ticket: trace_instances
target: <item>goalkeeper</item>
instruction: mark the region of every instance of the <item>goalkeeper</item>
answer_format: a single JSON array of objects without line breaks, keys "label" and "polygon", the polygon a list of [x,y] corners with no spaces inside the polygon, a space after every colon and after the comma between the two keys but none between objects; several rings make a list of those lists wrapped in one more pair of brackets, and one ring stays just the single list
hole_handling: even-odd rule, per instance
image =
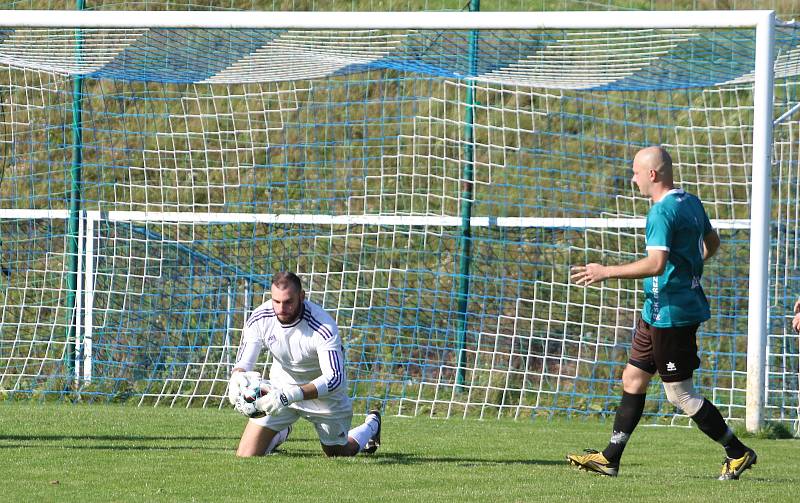
[{"label": "goalkeeper", "polygon": [[[374,453],[380,444],[381,420],[379,411],[370,411],[362,425],[350,430],[353,414],[352,403],[348,395],[342,344],[334,320],[319,306],[307,300],[299,278],[291,272],[279,272],[273,276],[271,288],[272,298],[257,308],[246,322],[236,362],[229,385],[229,399],[238,411],[249,417],[238,447],[237,456],[244,457],[258,456],[270,453],[287,438],[293,424],[300,418],[310,421],[317,431],[323,452],[328,456],[353,456],[360,452]],[[267,348],[273,357],[269,382],[253,379],[253,368],[262,348]]]},{"label": "goalkeeper", "polygon": [[629,361],[622,375],[623,393],[615,418],[610,442],[602,452],[589,450],[584,454],[568,454],[567,460],[578,467],[609,476],[617,475],[623,451],[643,412],[648,384],[656,372],[660,375],[668,400],[687,414],[708,437],[722,445],[726,453],[719,480],[736,479],[756,462],[756,453],[744,445],[728,427],[718,409],[694,388],[692,377],[701,362],[697,355],[696,332],[700,324],[710,318],[710,309],[701,285],[704,262],[715,254],[721,243],[699,199],[673,186],[672,160],[665,149],[655,146],[640,150],[633,160],[633,179],[642,194],[654,201],[646,218],[645,237],[647,257],[635,262],[614,266],[595,264],[573,267],[571,279],[579,285],[588,285],[612,278],[638,279],[644,277],[645,303],[634,333]]}]

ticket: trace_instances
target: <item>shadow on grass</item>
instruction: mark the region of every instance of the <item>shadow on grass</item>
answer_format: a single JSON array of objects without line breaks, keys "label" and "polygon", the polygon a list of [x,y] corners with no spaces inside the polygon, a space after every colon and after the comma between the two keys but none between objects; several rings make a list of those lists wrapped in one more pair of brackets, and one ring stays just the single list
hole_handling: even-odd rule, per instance
[{"label": "shadow on grass", "polygon": [[[235,452],[235,446],[217,447],[212,447],[193,445],[167,446],[149,445],[98,445],[86,444],[84,445],[69,445],[60,447],[66,451],[72,450],[123,451],[200,451]],[[52,447],[52,444],[19,443],[21,444],[0,444],[0,450],[5,449],[18,449]]]},{"label": "shadow on grass", "polygon": [[377,464],[387,464],[408,465],[419,464],[442,463],[451,464],[456,467],[472,468],[482,466],[527,465],[549,466],[556,465],[566,465],[566,462],[562,460],[529,458],[523,459],[488,459],[455,457],[417,456],[413,454],[401,453],[388,453],[373,457]]},{"label": "shadow on grass", "polygon": [[[0,437],[0,449],[37,449],[53,447],[53,442],[70,442],[60,447],[66,450],[136,451],[192,451],[229,453],[233,458],[239,436],[160,436],[66,435],[32,436],[13,435]],[[521,459],[501,459],[466,457],[419,455],[412,452],[384,452],[373,455],[357,455],[358,459],[369,460],[370,465],[388,465],[403,466],[426,465],[449,465],[455,469],[462,468],[466,469],[495,466],[568,466],[564,459],[542,459],[533,457]],[[292,438],[273,455],[266,457],[278,462],[283,458],[327,458],[320,449],[318,438]],[[228,441],[227,445],[217,446],[203,445],[203,441]],[[179,445],[158,445],[160,442],[185,441],[194,443]],[[355,458],[328,458],[332,460]],[[118,444],[105,442],[120,442]],[[133,442],[138,445],[129,445]]]},{"label": "shadow on grass", "polygon": [[[203,451],[234,452],[239,439],[239,435],[222,435],[216,436],[194,435],[167,436],[115,435],[0,435],[0,449],[51,448],[54,442],[64,442],[63,449],[138,451]],[[521,465],[540,466],[567,465],[563,459],[538,459],[534,458],[516,459],[501,459],[466,457],[418,455],[412,452],[380,452],[372,456],[359,455],[358,458],[369,459],[373,464],[384,465],[402,465],[449,464],[455,467],[471,468],[483,466],[500,466]],[[325,457],[319,447],[319,442],[316,437],[293,437],[277,451],[275,458],[285,457],[298,458]],[[202,443],[223,441],[228,442],[223,446],[209,446]],[[189,444],[175,445],[158,445],[172,442],[193,442]]]},{"label": "shadow on grass", "polygon": [[[56,445],[65,449],[134,451],[138,450],[169,451],[181,450],[194,451],[229,451],[234,452],[240,438],[238,435],[222,436],[193,435],[169,436],[111,435],[0,435],[0,449],[51,448]],[[293,443],[319,442],[315,439],[309,439],[299,438],[291,439]],[[225,445],[221,447],[204,445],[204,443],[224,441]],[[166,445],[175,442],[194,442],[190,444],[178,445]]]},{"label": "shadow on grass", "polygon": [[67,440],[106,441],[175,441],[185,440],[192,441],[215,440],[238,440],[240,436],[209,436],[205,435],[187,436],[150,436],[128,435],[4,435],[0,434],[0,442],[5,440],[28,441],[63,441]]},{"label": "shadow on grass", "polygon": [[[532,465],[546,466],[557,465],[567,465],[565,461],[558,459],[537,459],[533,458],[519,459],[487,459],[464,457],[417,455],[412,452],[408,453],[389,452],[372,455],[358,455],[359,458],[371,460],[373,464],[391,465],[449,464],[456,467],[472,468],[482,466]],[[292,451],[290,445],[286,445],[286,450],[279,450],[277,455],[296,458],[316,456],[308,451]]]}]

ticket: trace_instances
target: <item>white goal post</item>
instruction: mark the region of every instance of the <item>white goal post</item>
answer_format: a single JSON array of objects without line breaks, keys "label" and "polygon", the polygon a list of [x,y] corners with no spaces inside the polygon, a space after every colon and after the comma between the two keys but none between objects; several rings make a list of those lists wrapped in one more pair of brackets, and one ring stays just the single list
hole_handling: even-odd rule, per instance
[{"label": "white goal post", "polygon": [[[719,222],[729,228],[747,228],[750,234],[748,313],[746,427],[750,432],[759,429],[763,422],[766,380],[765,360],[767,351],[771,196],[770,175],[773,134],[773,116],[774,54],[776,19],[773,11],[748,10],[742,11],[639,12],[349,12],[324,13],[304,12],[157,12],[81,11],[0,11],[0,28],[137,29],[174,28],[348,30],[384,29],[389,30],[447,30],[652,29],[752,28],[756,34],[753,116],[752,174],[752,201],[749,221]],[[642,227],[642,221],[610,222],[606,219],[524,219],[475,217],[472,226],[524,226],[551,227],[602,227],[611,226]],[[179,221],[184,218],[192,222],[213,221],[258,221],[258,217],[241,214],[241,219],[212,213],[201,213],[190,215],[110,212],[113,221],[134,221],[158,218],[168,221]],[[371,224],[370,217],[348,216],[344,217],[317,215],[272,214],[262,217],[264,221],[288,223],[312,223],[326,225]],[[398,221],[385,220],[380,225],[428,225],[426,217],[400,216]],[[459,216],[434,222],[439,225],[456,226],[462,222]],[[27,210],[0,209],[9,218],[15,210],[25,219]],[[98,211],[93,220],[102,219]]]}]

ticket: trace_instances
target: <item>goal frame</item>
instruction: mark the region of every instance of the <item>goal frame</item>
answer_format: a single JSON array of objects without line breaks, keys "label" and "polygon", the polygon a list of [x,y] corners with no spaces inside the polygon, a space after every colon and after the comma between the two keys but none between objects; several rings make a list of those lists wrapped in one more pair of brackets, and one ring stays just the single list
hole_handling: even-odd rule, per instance
[{"label": "goal frame", "polygon": [[497,30],[574,29],[651,29],[754,28],[756,34],[755,61],[752,178],[752,197],[749,226],[750,230],[746,413],[746,427],[748,431],[755,431],[762,427],[766,386],[766,351],[768,327],[768,283],[771,197],[770,186],[773,122],[774,51],[776,18],[773,10],[716,11],[580,12],[246,12],[200,12],[166,11],[154,16],[152,12],[96,11],[7,11],[0,11],[0,28],[197,28],[256,29],[439,29],[462,30],[493,29]]}]

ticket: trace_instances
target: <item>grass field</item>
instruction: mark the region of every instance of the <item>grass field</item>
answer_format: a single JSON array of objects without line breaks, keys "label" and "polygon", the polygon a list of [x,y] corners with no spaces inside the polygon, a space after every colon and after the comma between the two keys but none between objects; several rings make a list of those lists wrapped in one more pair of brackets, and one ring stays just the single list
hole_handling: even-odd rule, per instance
[{"label": "grass field", "polygon": [[605,445],[611,423],[590,420],[486,421],[385,417],[382,447],[375,456],[332,460],[322,456],[313,428],[302,421],[278,454],[259,459],[237,459],[233,454],[244,420],[231,410],[143,408],[110,405],[0,404],[0,500],[5,502],[184,501],[564,501],[694,501],[769,502],[796,501],[795,489],[800,486],[800,471],[790,462],[797,457],[798,440],[745,440],[759,453],[759,463],[738,481],[725,483],[716,480],[723,451],[695,429],[642,427],[634,434],[618,479],[608,479],[572,469],[563,461],[566,451]]}]

